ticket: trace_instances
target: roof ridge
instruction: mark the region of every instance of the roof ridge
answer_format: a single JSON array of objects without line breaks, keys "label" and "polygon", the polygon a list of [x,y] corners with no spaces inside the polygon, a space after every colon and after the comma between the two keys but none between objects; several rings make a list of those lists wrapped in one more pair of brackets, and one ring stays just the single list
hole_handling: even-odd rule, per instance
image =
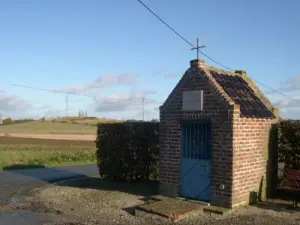
[{"label": "roof ridge", "polygon": [[201,70],[206,77],[207,77],[209,82],[210,82],[213,88],[214,86],[218,93],[220,93],[224,100],[230,105],[235,105],[235,102],[233,100],[225,91],[221,86],[215,79],[210,72],[209,68],[205,67],[200,67],[200,72]]},{"label": "roof ridge", "polygon": [[214,71],[220,73],[221,71],[222,75],[238,76],[240,76],[240,74],[227,70],[225,70],[212,66],[206,66],[210,71]]}]

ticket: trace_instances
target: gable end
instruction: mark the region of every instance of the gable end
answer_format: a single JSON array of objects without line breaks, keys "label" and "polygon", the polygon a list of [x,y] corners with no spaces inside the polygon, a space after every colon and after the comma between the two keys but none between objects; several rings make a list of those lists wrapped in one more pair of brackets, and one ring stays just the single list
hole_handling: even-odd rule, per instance
[{"label": "gable end", "polygon": [[[182,86],[189,77],[194,75],[206,77],[208,83],[212,89],[212,91],[216,93],[220,99],[220,100],[225,102],[228,106],[230,106],[234,105],[234,102],[228,95],[215,80],[209,72],[210,71],[205,68],[205,66],[201,66],[197,67],[192,67],[187,70],[182,77],[170,94],[164,103],[160,108],[161,112],[162,111],[167,108],[176,96]],[[195,60],[191,60],[191,64],[192,66],[192,62]]]}]

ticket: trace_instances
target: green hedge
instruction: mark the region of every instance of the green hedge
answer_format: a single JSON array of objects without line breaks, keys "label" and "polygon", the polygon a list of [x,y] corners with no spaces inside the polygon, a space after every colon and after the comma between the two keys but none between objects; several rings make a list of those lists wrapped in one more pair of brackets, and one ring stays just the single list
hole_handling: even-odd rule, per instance
[{"label": "green hedge", "polygon": [[159,141],[159,123],[153,122],[124,122],[126,123],[102,124],[98,124],[97,141],[96,140],[97,148],[97,157],[100,176],[110,179],[127,180],[141,180],[153,178],[157,180],[158,174]]},{"label": "green hedge", "polygon": [[278,137],[279,135],[278,147],[279,151],[278,160],[279,163],[284,163],[284,167],[287,168],[300,169],[300,120],[281,120],[279,124],[279,128]]}]

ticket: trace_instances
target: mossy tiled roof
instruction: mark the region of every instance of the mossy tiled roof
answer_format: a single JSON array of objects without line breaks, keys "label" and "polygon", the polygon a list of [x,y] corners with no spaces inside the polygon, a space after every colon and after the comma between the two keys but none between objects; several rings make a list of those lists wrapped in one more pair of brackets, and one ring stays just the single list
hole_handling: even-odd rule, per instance
[{"label": "mossy tiled roof", "polygon": [[211,68],[210,72],[213,77],[222,88],[227,94],[236,104],[240,105],[240,113],[241,117],[262,118],[274,118],[273,114],[261,100],[243,77],[236,74],[232,72],[228,72]]}]

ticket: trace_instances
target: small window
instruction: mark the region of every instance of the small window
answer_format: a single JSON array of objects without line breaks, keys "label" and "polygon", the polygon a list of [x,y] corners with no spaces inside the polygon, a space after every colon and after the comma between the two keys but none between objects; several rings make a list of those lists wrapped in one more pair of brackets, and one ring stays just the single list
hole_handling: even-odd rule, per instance
[{"label": "small window", "polygon": [[183,105],[182,109],[185,111],[202,111],[203,109],[203,90],[196,90],[194,91],[184,91],[183,94]]}]

